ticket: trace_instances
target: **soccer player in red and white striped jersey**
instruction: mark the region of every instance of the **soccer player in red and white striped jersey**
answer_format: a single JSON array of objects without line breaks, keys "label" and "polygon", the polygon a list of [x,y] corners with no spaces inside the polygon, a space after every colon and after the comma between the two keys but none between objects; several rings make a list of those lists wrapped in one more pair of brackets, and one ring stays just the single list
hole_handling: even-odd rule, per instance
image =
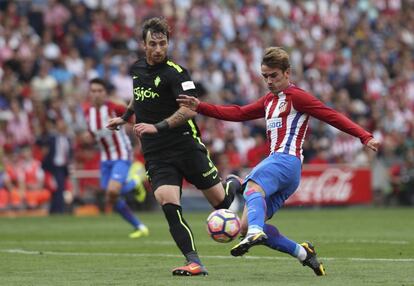
[{"label": "soccer player in red and white striped jersey", "polygon": [[122,196],[131,191],[142,182],[132,176],[128,178],[132,157],[132,147],[130,139],[125,130],[125,127],[121,126],[118,132],[110,130],[105,127],[110,119],[122,115],[126,110],[126,106],[108,100],[108,90],[106,82],[97,78],[90,81],[89,93],[92,99],[93,104],[85,110],[85,115],[89,133],[93,137],[100,147],[101,159],[100,169],[101,173],[100,184],[102,189],[106,191],[107,207],[112,208],[116,211],[128,222],[133,226],[134,230],[130,235],[131,238],[137,238],[148,235],[148,228],[135,216],[126,203]]},{"label": "soccer player in red and white striped jersey", "polygon": [[[101,154],[101,161],[114,160],[132,160],[132,148],[130,140],[126,133],[125,128],[121,127],[119,132],[114,132],[106,128],[105,127],[110,118],[116,117],[123,114],[127,107],[105,99],[96,97],[94,100],[95,104],[88,108],[85,115],[86,115],[87,123],[89,132],[93,135],[99,145]],[[95,102],[103,100],[98,103]]]},{"label": "soccer player in red and white striped jersey", "polygon": [[276,250],[284,252],[298,258],[303,265],[311,268],[318,276],[325,275],[325,268],[317,259],[313,245],[308,242],[299,244],[282,235],[275,226],[265,223],[269,219],[278,211],[285,201],[299,186],[303,156],[302,148],[308,127],[310,117],[314,117],[360,139],[362,143],[376,152],[380,144],[370,133],[340,113],[328,107],[312,95],[296,86],[290,82],[290,67],[289,56],[286,51],[278,47],[270,47],[265,50],[261,65],[261,72],[270,92],[256,101],[245,106],[232,105],[228,106],[215,105],[202,102],[193,97],[181,95],[177,102],[201,114],[220,119],[239,122],[261,118],[266,119],[267,136],[270,143],[270,155],[257,165],[244,180],[244,196],[246,204],[242,219],[242,232],[246,235],[244,239],[231,249],[231,255],[236,256],[243,256],[253,245],[264,244]]}]

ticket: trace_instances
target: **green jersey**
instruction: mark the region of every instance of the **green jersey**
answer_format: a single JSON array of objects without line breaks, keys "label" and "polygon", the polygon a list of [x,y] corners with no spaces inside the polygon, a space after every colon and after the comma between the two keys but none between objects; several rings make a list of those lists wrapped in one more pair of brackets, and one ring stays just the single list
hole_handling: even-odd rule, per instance
[{"label": "green jersey", "polygon": [[[197,96],[195,85],[186,69],[170,60],[156,65],[149,65],[144,58],[136,62],[131,68],[131,74],[133,81],[134,111],[135,111],[136,123],[144,123],[155,124],[169,117],[178,110],[179,106],[176,100],[179,94],[183,94],[191,96]],[[205,149],[204,145],[201,143],[199,130],[194,120],[188,120],[185,124],[154,134],[144,134],[141,138],[143,153],[146,160],[153,159],[167,158],[174,156],[181,156],[190,149]]]}]

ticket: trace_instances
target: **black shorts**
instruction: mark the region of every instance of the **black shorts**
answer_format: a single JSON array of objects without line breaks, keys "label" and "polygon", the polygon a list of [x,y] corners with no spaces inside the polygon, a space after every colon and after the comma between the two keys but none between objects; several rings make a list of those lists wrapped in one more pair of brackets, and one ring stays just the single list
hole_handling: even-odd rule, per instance
[{"label": "black shorts", "polygon": [[207,154],[200,150],[190,150],[183,156],[176,157],[160,160],[148,160],[146,163],[146,167],[151,185],[154,191],[159,187],[163,185],[173,185],[182,187],[183,177],[188,182],[192,184],[197,188],[202,190],[210,188],[220,182],[220,178],[217,169]]}]

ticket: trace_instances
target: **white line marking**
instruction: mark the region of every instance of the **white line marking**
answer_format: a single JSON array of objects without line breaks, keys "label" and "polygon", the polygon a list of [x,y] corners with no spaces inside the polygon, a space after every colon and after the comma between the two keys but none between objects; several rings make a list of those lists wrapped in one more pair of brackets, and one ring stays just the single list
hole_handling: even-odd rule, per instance
[{"label": "white line marking", "polygon": [[[100,245],[129,244],[137,244],[137,240],[131,239],[126,239],[122,241],[115,240],[111,241],[110,240],[96,241],[90,241],[86,240],[82,241],[61,241],[63,240],[55,241],[50,241],[44,240],[40,241],[34,240],[12,241],[0,241],[0,245],[3,244],[8,244],[19,245],[23,244],[44,245]],[[139,244],[156,245],[175,245],[175,242],[171,240],[158,241],[150,240],[147,241],[143,240],[139,240]],[[197,243],[197,245],[203,244],[206,245],[211,245],[211,243],[206,242],[204,243]]]},{"label": "white line marking", "polygon": [[[179,258],[183,256],[178,255],[159,253],[98,253],[76,252],[66,252],[44,251],[40,251],[17,249],[4,249],[0,251],[0,252],[13,254],[34,255],[45,255],[68,256],[101,256],[134,257],[166,257]],[[346,257],[342,258],[334,257],[321,257],[321,260],[339,260],[362,262],[372,261],[381,262],[414,262],[414,258],[399,259],[385,258],[366,258]],[[245,259],[256,260],[260,259],[273,260],[292,260],[292,257],[281,257],[259,256],[245,256],[242,258],[237,258],[240,259]],[[230,256],[210,255],[203,255],[202,258],[219,259],[237,259],[229,255]]]},{"label": "white line marking", "polygon": [[[95,240],[68,241],[60,240],[53,241],[43,240],[23,240],[19,241],[11,240],[0,240],[0,244],[24,244],[47,245],[95,245],[116,244],[120,244],[121,242],[116,240],[101,240],[103,241]],[[402,245],[406,245],[411,243],[409,241],[399,240],[366,240],[349,239],[345,240],[319,240],[320,243],[327,244],[338,244],[342,243],[353,244],[361,243],[372,244],[381,244]],[[171,240],[139,240],[139,244],[156,245],[175,245],[175,242]],[[122,243],[124,244],[127,243],[135,244],[136,240],[129,239],[125,239]],[[197,242],[197,245],[210,245],[215,242]]]}]

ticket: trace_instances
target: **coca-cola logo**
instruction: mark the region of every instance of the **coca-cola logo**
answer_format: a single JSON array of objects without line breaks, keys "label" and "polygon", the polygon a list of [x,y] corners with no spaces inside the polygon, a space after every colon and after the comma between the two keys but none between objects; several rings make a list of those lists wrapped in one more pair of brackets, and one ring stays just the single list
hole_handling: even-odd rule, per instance
[{"label": "coca-cola logo", "polygon": [[302,177],[301,182],[297,190],[290,199],[291,201],[312,202],[316,203],[321,202],[345,202],[351,197],[352,189],[351,181],[354,176],[354,172],[351,170],[345,170],[337,168],[328,168],[318,175]]}]

